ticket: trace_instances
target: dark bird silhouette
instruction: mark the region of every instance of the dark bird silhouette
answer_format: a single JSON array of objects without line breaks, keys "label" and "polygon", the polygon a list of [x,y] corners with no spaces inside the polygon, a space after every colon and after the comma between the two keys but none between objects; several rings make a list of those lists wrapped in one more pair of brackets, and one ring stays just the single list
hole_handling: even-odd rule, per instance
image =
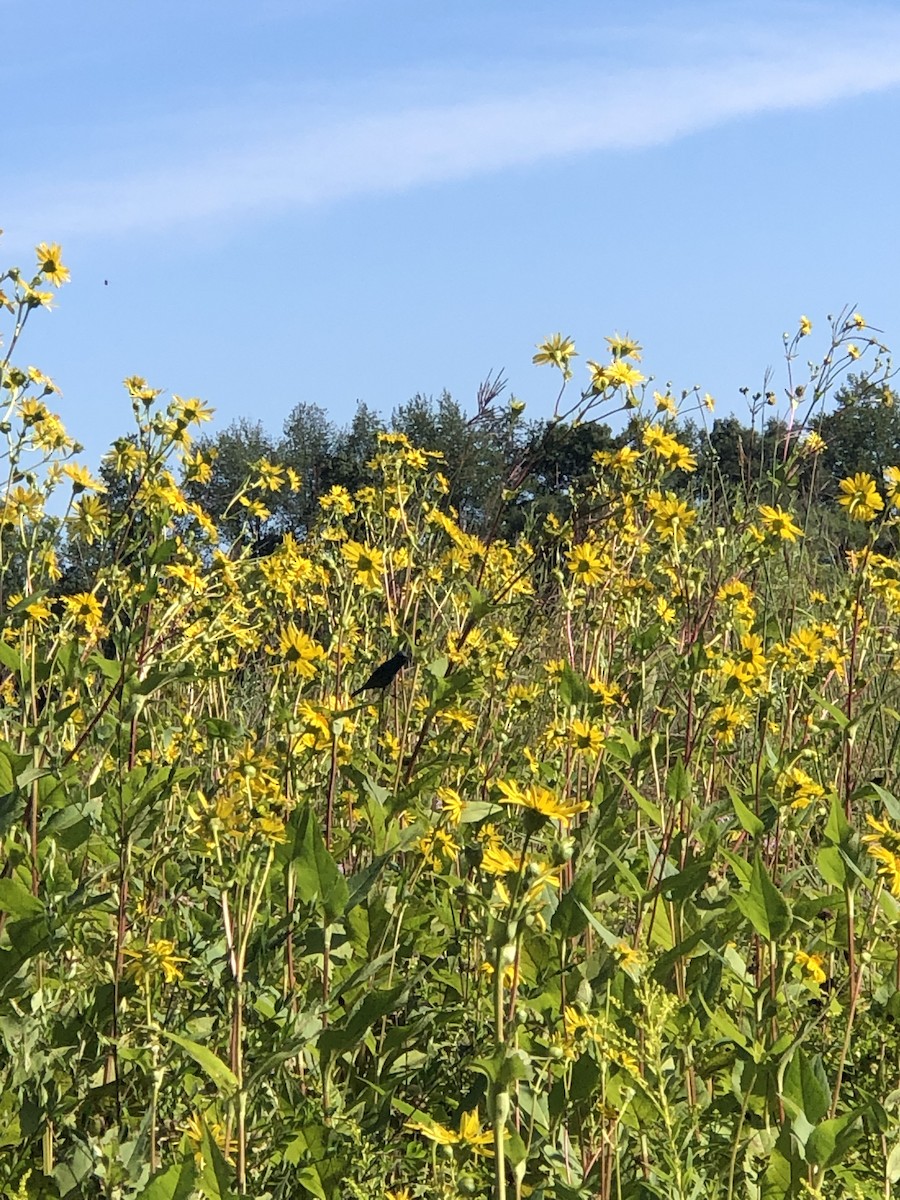
[{"label": "dark bird silhouette", "polygon": [[387,688],[401,669],[411,662],[410,656],[405,651],[400,651],[394,656],[378,666],[370,675],[363,685],[351,693],[352,698],[367,690],[383,690]]}]

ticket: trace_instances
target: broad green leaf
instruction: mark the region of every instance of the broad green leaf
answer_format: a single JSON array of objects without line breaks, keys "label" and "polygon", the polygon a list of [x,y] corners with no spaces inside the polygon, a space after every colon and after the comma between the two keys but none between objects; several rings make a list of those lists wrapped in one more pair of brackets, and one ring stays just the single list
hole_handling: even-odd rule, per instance
[{"label": "broad green leaf", "polygon": [[348,900],[348,884],[326,847],[313,809],[308,804],[295,810],[288,824],[288,841],[279,847],[278,856],[283,859],[290,857],[294,866],[298,897],[305,902],[318,901],[329,924],[345,911]]},{"label": "broad green leaf", "polygon": [[357,1046],[375,1022],[395,1011],[401,996],[406,992],[407,984],[402,983],[390,988],[369,992],[354,1008],[343,1025],[334,1026],[324,1030],[319,1034],[318,1041],[320,1052],[329,1055],[343,1052]]},{"label": "broad green leaf", "polygon": [[426,665],[424,669],[436,679],[442,679],[446,676],[449,665],[449,659],[445,656],[441,656]]},{"label": "broad green leaf", "polygon": [[189,1200],[195,1188],[197,1172],[192,1153],[180,1163],[176,1163],[156,1174],[139,1194],[136,1200]]},{"label": "broad green leaf", "polygon": [[559,692],[562,703],[566,706],[579,706],[589,703],[593,695],[585,679],[566,664],[559,680]]},{"label": "broad green leaf", "polygon": [[759,836],[765,829],[764,823],[749,807],[743,800],[736,789],[729,787],[728,789],[736,816],[743,829],[753,837]]},{"label": "broad green leaf", "polygon": [[900,1182],[900,1141],[895,1143],[888,1156],[885,1171],[887,1179],[892,1183]]},{"label": "broad green leaf", "polygon": [[846,882],[847,874],[845,863],[838,845],[822,845],[816,854],[816,863],[820,874],[827,883],[836,888],[843,888]]},{"label": "broad green leaf", "polygon": [[42,901],[33,895],[29,889],[16,877],[0,878],[0,911],[7,912],[12,918],[28,917],[44,912],[45,907]]},{"label": "broad green leaf", "polygon": [[592,867],[588,867],[577,875],[572,885],[563,895],[551,919],[551,929],[565,939],[577,936],[588,926],[584,912],[591,899],[594,871]]},{"label": "broad green leaf", "polygon": [[758,853],[755,857],[751,876],[749,894],[735,894],[735,902],[759,934],[767,940],[777,940],[784,937],[790,929],[792,921],[791,911],[788,903],[781,891],[775,887]]},{"label": "broad green leaf", "polygon": [[861,1114],[858,1111],[820,1122],[809,1136],[806,1147],[806,1158],[809,1163],[822,1167],[832,1166],[842,1160],[850,1147],[860,1134],[859,1122]]},{"label": "broad green leaf", "polygon": [[50,940],[50,931],[45,913],[15,920],[5,927],[11,949],[0,951],[0,985],[13,977],[27,961],[47,948]]},{"label": "broad green leaf", "polygon": [[682,759],[678,758],[669,771],[666,780],[666,793],[669,799],[678,804],[689,802],[691,798],[693,787],[691,776]]},{"label": "broad green leaf", "polygon": [[15,769],[13,752],[6,742],[0,742],[0,796],[4,796],[12,792],[15,784]]},{"label": "broad green leaf", "polygon": [[300,1168],[296,1173],[297,1182],[317,1200],[330,1200],[329,1196],[325,1191],[318,1172],[315,1166],[309,1165]]},{"label": "broad green leaf", "polygon": [[231,1069],[210,1049],[181,1035],[162,1029],[161,1034],[180,1047],[189,1054],[224,1096],[232,1096],[238,1090],[238,1081]]},{"label": "broad green leaf", "polygon": [[831,801],[829,817],[825,827],[825,837],[836,846],[846,847],[853,832],[845,816],[843,805],[838,795],[834,792]]},{"label": "broad green leaf", "polygon": [[762,1184],[759,1194],[762,1200],[790,1200],[799,1195],[799,1184],[802,1166],[791,1139],[789,1130],[786,1126],[780,1132],[777,1143],[771,1150],[762,1179]]},{"label": "broad green leaf", "polygon": [[791,1116],[802,1115],[812,1126],[816,1126],[827,1113],[831,1102],[831,1093],[820,1055],[807,1056],[802,1047],[798,1047],[792,1057],[784,1076],[782,1097],[786,1108]]},{"label": "broad green leaf", "polygon": [[211,1134],[207,1122],[201,1118],[203,1136],[201,1145],[203,1164],[199,1185],[208,1200],[232,1200],[234,1193],[231,1186],[233,1174],[226,1161],[219,1146]]},{"label": "broad green leaf", "polygon": [[20,655],[6,642],[0,640],[0,664],[9,670],[15,675],[21,674],[22,664]]}]

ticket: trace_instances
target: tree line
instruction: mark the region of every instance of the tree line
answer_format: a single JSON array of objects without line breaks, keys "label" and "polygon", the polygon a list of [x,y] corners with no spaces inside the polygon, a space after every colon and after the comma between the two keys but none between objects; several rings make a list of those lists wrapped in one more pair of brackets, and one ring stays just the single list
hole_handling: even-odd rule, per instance
[{"label": "tree line", "polygon": [[[510,539],[539,529],[550,513],[561,522],[577,516],[599,452],[640,445],[645,419],[634,415],[617,433],[604,421],[524,420],[518,403],[496,404],[504,383],[496,378],[481,387],[475,413],[469,413],[446,390],[437,397],[418,394],[386,418],[362,402],[349,422],[339,425],[319,404],[299,403],[291,410],[279,435],[266,428],[261,421],[241,417],[220,431],[198,439],[195,449],[211,464],[207,479],[182,481],[187,498],[200,503],[217,523],[224,543],[256,553],[270,552],[288,531],[301,539],[316,520],[321,498],[337,485],[352,493],[376,480],[368,464],[379,450],[379,433],[404,434],[416,448],[438,452],[449,487],[448,499],[467,531]],[[839,551],[847,537],[847,519],[834,502],[840,480],[859,472],[869,472],[880,485],[887,467],[900,466],[900,409],[892,392],[870,387],[865,377],[851,377],[835,397],[834,406],[805,430],[791,429],[782,417],[765,418],[766,396],[748,397],[756,419],[749,425],[733,414],[713,419],[706,428],[691,419],[677,422],[677,437],[697,459],[696,471],[678,472],[666,486],[689,495],[693,503],[728,505],[774,495],[811,515],[814,527]],[[267,516],[262,520],[229,503],[262,460],[300,477],[296,490],[285,487],[266,495]],[[105,549],[69,538],[60,593],[86,588]],[[107,458],[100,469],[111,507],[127,503],[127,491]],[[791,473],[780,470],[789,440],[816,434],[810,454],[793,459]],[[893,530],[888,530],[879,549],[893,550]]]}]

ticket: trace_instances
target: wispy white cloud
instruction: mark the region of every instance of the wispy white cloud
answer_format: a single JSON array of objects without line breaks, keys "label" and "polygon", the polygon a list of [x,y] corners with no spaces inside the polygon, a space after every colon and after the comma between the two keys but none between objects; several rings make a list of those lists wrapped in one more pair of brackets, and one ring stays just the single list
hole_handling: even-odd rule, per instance
[{"label": "wispy white cloud", "polygon": [[[140,169],[129,169],[125,155],[94,149],[89,179],[75,179],[69,166],[49,199],[6,208],[4,224],[22,238],[136,234],[192,222],[215,222],[321,204],[364,194],[395,192],[578,155],[621,152],[662,144],[697,131],[756,114],[812,107],[900,85],[900,19],[886,15],[861,23],[857,9],[854,20],[822,22],[815,31],[723,27],[715,37],[673,39],[663,47],[672,65],[591,68],[582,54],[518,78],[513,65],[458,77],[443,70],[434,82],[421,70],[388,88],[373,80],[338,100],[334,91],[294,98],[289,106],[258,90],[234,101],[234,108],[184,116],[190,132],[179,139],[159,137],[159,128],[132,129],[127,141],[146,144]],[[660,62],[661,42],[657,39],[645,61]]]}]

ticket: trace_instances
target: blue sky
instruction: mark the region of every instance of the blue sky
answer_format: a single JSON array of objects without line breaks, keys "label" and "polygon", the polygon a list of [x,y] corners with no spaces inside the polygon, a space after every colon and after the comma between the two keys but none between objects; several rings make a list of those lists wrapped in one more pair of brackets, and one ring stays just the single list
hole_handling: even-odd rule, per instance
[{"label": "blue sky", "polygon": [[18,68],[7,80],[5,178],[0,203],[0,261],[30,266],[35,241],[60,241],[73,278],[53,312],[34,315],[19,357],[52,375],[64,391],[59,410],[92,461],[131,421],[121,378],[137,372],[171,393],[198,395],[217,409],[217,429],[239,416],[258,418],[275,432],[298,401],[320,403],[338,422],[349,419],[358,398],[385,412],[417,393],[447,390],[468,406],[487,371],[501,368],[533,417],[547,413],[556,389],[550,373],[530,365],[535,344],[557,330],[574,336],[583,358],[604,356],[603,335],[629,332],[645,345],[644,370],[680,389],[698,384],[716,397],[720,411],[741,410],[740,386],[759,387],[770,365],[780,380],[781,335],[807,313],[816,327],[807,349],[818,352],[826,314],[854,304],[891,344],[900,342],[897,131],[900,127],[900,6],[868,3],[571,3],[374,0],[158,0],[152,5],[0,0],[4,44]]}]

